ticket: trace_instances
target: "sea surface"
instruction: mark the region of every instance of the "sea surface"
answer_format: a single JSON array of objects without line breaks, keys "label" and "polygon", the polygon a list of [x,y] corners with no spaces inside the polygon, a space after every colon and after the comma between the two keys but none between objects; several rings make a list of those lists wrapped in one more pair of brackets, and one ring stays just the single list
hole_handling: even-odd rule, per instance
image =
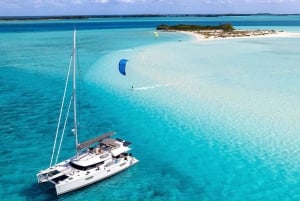
[{"label": "sea surface", "polygon": [[[30,201],[59,200],[64,201],[89,200],[142,200],[257,201],[296,201],[300,199],[300,37],[274,38],[252,38],[199,41],[189,35],[173,32],[159,32],[159,38],[154,35],[155,27],[161,24],[218,24],[230,21],[236,28],[281,30],[300,33],[300,15],[269,16],[253,16],[179,17],[104,18],[75,20],[0,21],[0,28],[0,173],[0,196],[2,201]],[[132,142],[132,152],[140,161],[137,165],[115,176],[77,191],[56,197],[54,189],[37,184],[36,172],[49,166],[63,91],[72,49],[72,37],[74,26],[77,30],[79,79],[78,83],[80,142],[109,131],[117,131],[116,136]],[[68,126],[64,138],[59,161],[71,157],[76,153],[72,126]],[[126,77],[118,73],[118,61],[123,58],[128,59]]]}]

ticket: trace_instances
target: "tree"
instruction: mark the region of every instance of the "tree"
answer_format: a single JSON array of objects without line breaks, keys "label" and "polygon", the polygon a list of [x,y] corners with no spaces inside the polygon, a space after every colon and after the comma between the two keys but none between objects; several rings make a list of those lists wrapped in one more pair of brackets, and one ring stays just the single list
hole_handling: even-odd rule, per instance
[{"label": "tree", "polygon": [[230,32],[234,30],[233,26],[231,25],[233,24],[227,23],[226,24],[222,24],[220,25],[224,32]]}]

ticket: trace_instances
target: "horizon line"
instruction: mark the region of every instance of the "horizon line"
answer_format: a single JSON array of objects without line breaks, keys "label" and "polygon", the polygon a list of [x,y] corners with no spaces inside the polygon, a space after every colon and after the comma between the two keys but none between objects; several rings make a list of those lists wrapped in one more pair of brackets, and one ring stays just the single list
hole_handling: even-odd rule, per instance
[{"label": "horizon line", "polygon": [[272,13],[226,13],[222,14],[117,14],[97,15],[51,15],[31,16],[0,16],[0,20],[33,20],[54,19],[80,19],[97,18],[124,17],[185,17],[183,16],[190,17],[209,17],[230,16],[242,16],[263,15],[277,15],[281,16],[290,15],[300,15],[300,14],[292,14],[276,13],[278,14]]}]

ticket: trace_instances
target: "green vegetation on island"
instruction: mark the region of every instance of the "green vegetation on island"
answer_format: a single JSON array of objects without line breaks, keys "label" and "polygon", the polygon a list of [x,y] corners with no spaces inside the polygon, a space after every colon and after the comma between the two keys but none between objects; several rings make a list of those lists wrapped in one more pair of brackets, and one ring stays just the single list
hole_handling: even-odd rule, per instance
[{"label": "green vegetation on island", "polygon": [[157,30],[174,31],[205,31],[220,30],[225,32],[229,32],[235,30],[233,26],[229,23],[224,23],[226,24],[221,24],[216,26],[212,26],[206,25],[208,26],[194,25],[180,24],[171,26],[164,24],[157,26]]},{"label": "green vegetation on island", "polygon": [[217,26],[208,26],[194,25],[180,24],[171,26],[164,24],[157,26],[156,29],[162,31],[182,31],[189,32],[200,35],[207,39],[208,38],[218,38],[239,37],[260,36],[274,34],[277,32],[273,30],[237,30],[229,23],[225,23],[227,24],[221,24]]}]

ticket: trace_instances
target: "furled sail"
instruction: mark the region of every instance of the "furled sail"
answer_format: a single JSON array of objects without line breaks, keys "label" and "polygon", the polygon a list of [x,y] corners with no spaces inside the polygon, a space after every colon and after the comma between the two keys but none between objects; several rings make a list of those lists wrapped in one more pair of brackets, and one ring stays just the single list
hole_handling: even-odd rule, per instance
[{"label": "furled sail", "polygon": [[119,62],[119,71],[122,75],[126,75],[126,64],[128,60],[126,59],[121,59]]}]

